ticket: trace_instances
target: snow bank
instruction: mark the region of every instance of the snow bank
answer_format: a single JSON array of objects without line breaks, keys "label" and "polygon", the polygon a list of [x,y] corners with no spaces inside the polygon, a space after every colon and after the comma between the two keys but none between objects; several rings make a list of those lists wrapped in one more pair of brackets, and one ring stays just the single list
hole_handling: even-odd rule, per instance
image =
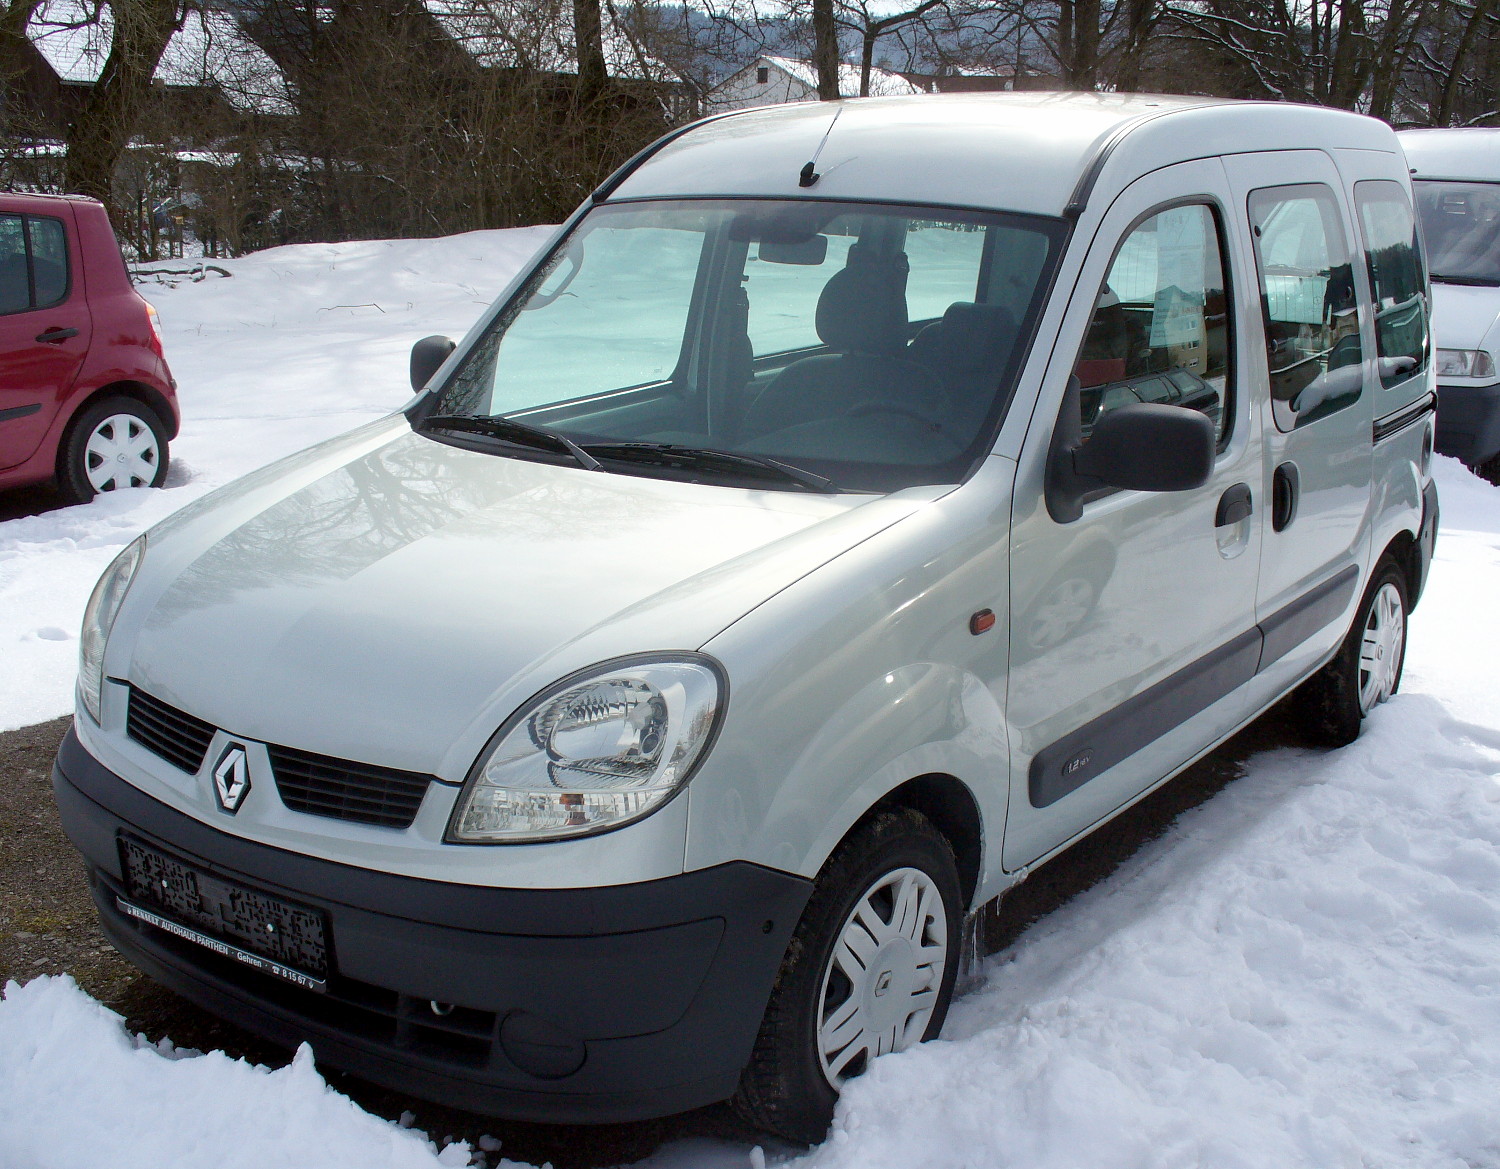
[{"label": "snow bank", "polygon": [[273,1071],[216,1053],[182,1052],[126,1035],[118,1016],[84,996],[69,976],[39,978],[24,986],[8,983],[0,1015],[0,1169],[184,1169],[201,1166],[228,1169],[431,1169],[469,1164],[470,1148],[462,1142],[438,1152],[422,1135],[371,1116],[325,1085],[314,1069],[310,1050],[304,1046],[289,1066]]},{"label": "snow bank", "polygon": [[[159,309],[168,358],[179,385],[183,421],[166,490],[115,491],[84,505],[0,523],[0,732],[62,715],[71,711],[79,624],[89,591],[111,558],[138,533],[208,491],[273,460],[394,410],[410,398],[408,359],[412,342],[435,332],[459,337],[548,235],[550,228],[525,228],[434,239],[289,246],[215,264],[232,274],[141,289]],[[188,262],[154,264],[154,268],[182,270]]]}]

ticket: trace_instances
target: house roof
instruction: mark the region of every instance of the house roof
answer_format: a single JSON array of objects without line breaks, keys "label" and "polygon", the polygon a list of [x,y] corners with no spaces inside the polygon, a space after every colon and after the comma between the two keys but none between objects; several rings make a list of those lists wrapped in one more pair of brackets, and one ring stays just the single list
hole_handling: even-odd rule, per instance
[{"label": "house roof", "polygon": [[[166,85],[218,87],[232,106],[248,112],[290,113],[292,105],[283,74],[271,59],[243,33],[233,15],[213,10],[188,12],[182,27],[171,39],[153,76]],[[28,25],[28,37],[62,81],[91,84],[98,80],[111,44],[113,20],[108,6],[99,8],[96,20],[92,9],[78,0],[45,0]]]},{"label": "house roof", "polygon": [[[578,71],[571,23],[539,18],[531,22],[516,19],[513,12],[498,13],[492,0],[423,0],[423,5],[445,31],[480,65],[502,67],[523,66],[557,73],[574,74]],[[609,5],[602,12],[602,40],[608,75],[621,79],[665,82],[679,80],[668,67],[648,54],[626,34],[615,19]]]},{"label": "house roof", "polygon": [[[896,73],[873,67],[870,72],[869,96],[906,96],[924,92],[919,87]],[[780,56],[761,56],[756,63],[764,62],[781,70],[811,89],[816,91],[818,84],[816,69],[811,62]],[[839,68],[839,87],[841,96],[852,97],[860,94],[861,66],[841,62]]]}]

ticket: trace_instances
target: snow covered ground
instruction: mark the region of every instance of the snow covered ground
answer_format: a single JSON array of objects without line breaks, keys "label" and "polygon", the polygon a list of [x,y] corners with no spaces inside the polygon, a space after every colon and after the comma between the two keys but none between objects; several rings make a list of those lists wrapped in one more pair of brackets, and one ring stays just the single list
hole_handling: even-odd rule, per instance
[{"label": "snow covered ground", "polygon": [[[942,1040],[882,1061],[848,1090],[829,1142],[804,1156],[697,1142],[667,1146],[637,1169],[729,1169],[794,1159],[800,1169],[1153,1169],[1195,1166],[1256,1169],[1500,1169],[1500,606],[1500,492],[1449,460],[1438,460],[1444,520],[1432,582],[1412,625],[1404,692],[1373,715],[1360,742],[1338,753],[1277,750],[1252,758],[1247,773],[1092,890],[1046,918],[985,966],[983,982],[956,1005]],[[0,524],[0,729],[66,712],[78,619],[93,577],[133,534],[218,483],[401,403],[408,345],[427,332],[459,333],[541,237],[523,233],[479,233],[447,240],[283,248],[227,264],[234,276],[155,292],[188,418],[170,491],[118,493],[84,506]],[[505,1166],[503,1149],[446,1148],[363,1112],[324,1085],[307,1057],[277,1071],[141,1043],[65,978],[8,986],[0,1010],[0,1169],[111,1168],[464,1165],[473,1153]]]}]

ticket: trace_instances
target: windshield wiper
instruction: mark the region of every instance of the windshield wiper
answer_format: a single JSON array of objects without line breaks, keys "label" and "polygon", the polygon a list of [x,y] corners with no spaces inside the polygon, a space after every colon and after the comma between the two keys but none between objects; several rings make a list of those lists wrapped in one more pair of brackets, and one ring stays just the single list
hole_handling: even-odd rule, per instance
[{"label": "windshield wiper", "polygon": [[421,430],[443,430],[487,436],[515,444],[567,454],[581,466],[590,471],[602,469],[600,462],[571,440],[558,433],[501,416],[433,415],[419,424]]},{"label": "windshield wiper", "polygon": [[1457,275],[1430,273],[1430,279],[1434,282],[1463,286],[1486,287],[1500,287],[1500,278],[1490,278],[1466,275]]},{"label": "windshield wiper", "polygon": [[724,469],[747,470],[760,474],[769,472],[775,477],[809,490],[826,493],[838,492],[838,488],[828,478],[776,459],[709,448],[688,447],[656,442],[621,442],[617,443],[590,443],[583,449],[602,458],[671,467],[706,469],[717,467]]}]

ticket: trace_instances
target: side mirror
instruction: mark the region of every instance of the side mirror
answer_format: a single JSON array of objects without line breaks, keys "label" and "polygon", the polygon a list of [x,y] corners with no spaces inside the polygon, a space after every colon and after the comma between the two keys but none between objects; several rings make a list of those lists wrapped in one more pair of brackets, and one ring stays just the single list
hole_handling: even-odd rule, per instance
[{"label": "side mirror", "polygon": [[410,359],[410,380],[413,390],[419,392],[424,389],[430,379],[456,347],[456,342],[446,336],[435,335],[424,338],[415,343],[412,349]]},{"label": "side mirror", "polygon": [[1149,403],[1128,405],[1101,415],[1086,442],[1082,440],[1079,418],[1079,389],[1076,377],[1070,383],[1054,433],[1046,475],[1046,501],[1049,513],[1057,523],[1071,523],[1081,516],[1083,498],[1092,491],[1108,487],[1157,492],[1189,490],[1204,485],[1212,472],[1216,443],[1216,428],[1205,414],[1188,408]]}]

